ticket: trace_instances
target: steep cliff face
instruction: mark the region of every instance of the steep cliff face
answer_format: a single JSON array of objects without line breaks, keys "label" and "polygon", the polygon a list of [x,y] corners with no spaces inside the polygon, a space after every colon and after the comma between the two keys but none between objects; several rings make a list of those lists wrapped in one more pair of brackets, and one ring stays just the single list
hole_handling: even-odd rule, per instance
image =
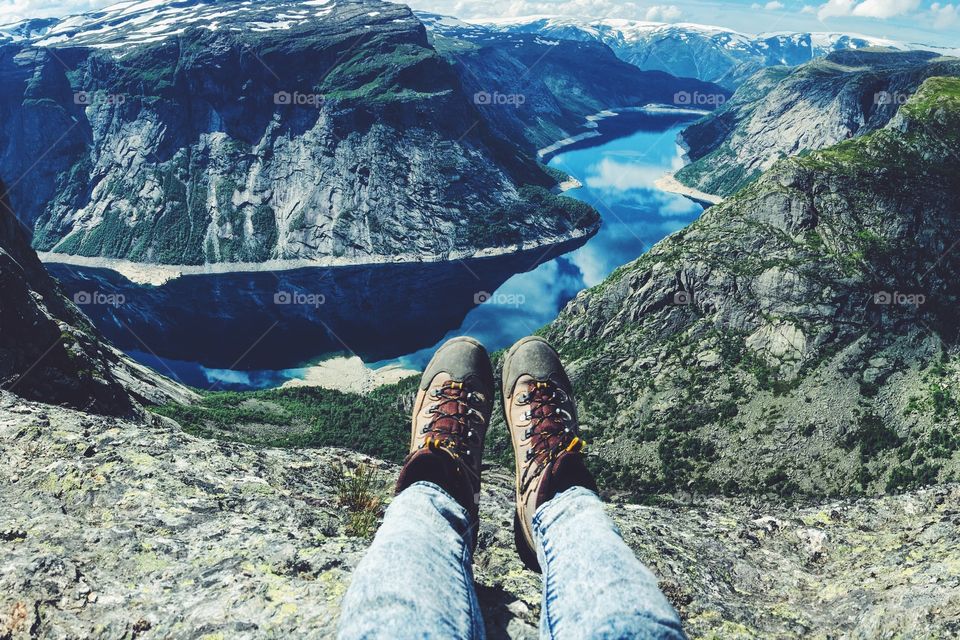
[{"label": "steep cliff face", "polygon": [[688,186],[710,193],[726,196],[736,192],[781,158],[834,145],[844,140],[864,135],[885,126],[927,77],[960,75],[960,60],[925,52],[896,52],[867,50],[838,52],[795,69],[778,67],[762,70],[740,87],[731,99],[713,113],[684,131],[681,138],[693,163],[676,173],[677,179]]},{"label": "steep cliff face", "polygon": [[110,347],[99,342],[99,335],[75,306],[66,300],[53,280],[49,277],[29,244],[27,233],[11,211],[6,196],[7,188],[0,181],[0,387],[21,396],[106,414],[131,414],[136,412],[138,403],[189,402],[196,394],[130,361]]},{"label": "steep cliff face", "polygon": [[435,14],[417,13],[428,30],[437,49],[455,68],[468,94],[474,97],[480,111],[502,139],[526,141],[532,150],[583,133],[587,118],[605,110],[637,107],[650,104],[688,106],[682,96],[710,96],[709,104],[697,105],[710,110],[728,98],[731,92],[717,85],[688,78],[678,78],[661,71],[642,71],[635,66],[619,59],[608,45],[594,40],[550,38],[533,33],[503,32],[490,26],[471,24]]},{"label": "steep cliff face", "polygon": [[546,331],[573,363],[596,466],[607,479],[634,490],[692,490],[817,495],[889,491],[960,477],[960,361],[958,351],[960,253],[955,244],[960,232],[960,177],[955,168],[960,160],[960,78],[929,78],[883,129],[818,152],[778,162],[758,180],[602,283],[577,297]]},{"label": "steep cliff face", "polygon": [[371,0],[338,2],[144,2],[116,7],[59,22],[41,34],[0,46],[0,70],[5,88],[0,100],[0,175],[13,177],[12,203],[28,226],[35,227],[34,246],[45,251],[170,264],[264,261],[270,259],[336,259],[365,262],[408,256],[444,257],[531,243],[548,243],[589,232],[598,221],[594,213],[543,192],[555,182],[526,152],[491,133],[452,69],[428,43],[424,28],[407,7]]}]

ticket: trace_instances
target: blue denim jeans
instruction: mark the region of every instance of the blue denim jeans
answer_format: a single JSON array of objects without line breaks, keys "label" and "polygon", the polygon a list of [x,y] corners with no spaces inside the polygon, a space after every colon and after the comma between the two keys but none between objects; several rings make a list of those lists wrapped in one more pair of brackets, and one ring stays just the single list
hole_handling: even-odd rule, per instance
[{"label": "blue denim jeans", "polygon": [[[379,638],[387,639],[478,639],[485,635],[471,570],[474,529],[470,526],[467,512],[442,489],[431,483],[422,482],[411,485],[393,501],[366,556],[357,567],[342,605],[339,636],[343,640]],[[572,639],[681,639],[685,638],[678,616],[658,588],[656,578],[639,561],[623,541],[612,520],[604,513],[599,496],[583,487],[573,487],[539,507],[532,523],[544,582],[540,630],[541,638]]]}]

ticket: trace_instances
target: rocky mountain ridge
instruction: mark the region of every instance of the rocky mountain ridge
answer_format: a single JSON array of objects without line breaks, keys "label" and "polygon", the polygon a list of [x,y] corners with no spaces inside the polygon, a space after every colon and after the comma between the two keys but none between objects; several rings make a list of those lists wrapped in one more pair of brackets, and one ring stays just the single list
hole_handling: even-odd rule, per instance
[{"label": "rocky mountain ridge", "polygon": [[[505,32],[490,26],[467,23],[436,14],[417,11],[417,16],[427,28],[433,44],[457,71],[468,94],[480,97],[479,109],[498,137],[511,140],[526,140],[533,150],[543,148],[577,134],[589,133],[599,114],[646,105],[690,106],[678,101],[678,96],[715,96],[718,104],[729,96],[729,91],[711,83],[673,76],[661,71],[643,71],[619,58],[606,43],[591,40],[549,38],[536,34]],[[505,110],[500,102],[512,99],[523,102]],[[709,111],[714,104],[700,106]]]},{"label": "rocky mountain ridge", "polygon": [[[609,106],[635,106],[668,100],[679,91],[726,94],[713,85],[640,71],[617,60],[604,44],[551,42],[554,52],[532,35],[521,49],[491,41],[437,51],[417,17],[406,7],[377,0],[265,2],[170,0],[125,3],[57,21],[33,21],[9,28],[0,44],[0,73],[6,80],[0,103],[0,170],[13,186],[10,199],[24,222],[35,232],[34,247],[48,254],[174,266],[271,263],[368,264],[421,256],[432,261],[504,253],[559,243],[593,233],[600,219],[588,206],[548,193],[564,176],[547,170],[534,159],[538,147],[582,131],[587,116]],[[584,72],[598,67],[610,70],[609,76]]]},{"label": "rocky mountain ridge", "polygon": [[960,79],[949,77],[928,78],[885,128],[818,152],[779,161],[760,178],[593,289],[580,294],[544,332],[572,364],[597,471],[610,482],[642,494],[695,489],[709,492],[794,495],[838,495],[897,491],[960,477],[960,358],[957,311],[960,256],[952,244],[960,233],[958,162],[960,119]]},{"label": "rocky mountain ridge", "polygon": [[692,163],[677,172],[676,178],[687,186],[722,196],[732,195],[782,158],[828,147],[848,139],[865,135],[886,125],[926,78],[934,76],[960,76],[960,60],[926,52],[898,52],[864,50],[832,53],[824,58],[792,69],[781,67],[770,68],[758,73],[740,87],[733,97],[713,113],[684,130],[680,138]]}]

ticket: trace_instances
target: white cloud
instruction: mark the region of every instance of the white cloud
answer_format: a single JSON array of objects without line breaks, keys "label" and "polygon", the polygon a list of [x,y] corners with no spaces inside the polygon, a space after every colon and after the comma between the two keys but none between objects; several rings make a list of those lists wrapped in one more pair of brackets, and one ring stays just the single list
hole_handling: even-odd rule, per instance
[{"label": "white cloud", "polygon": [[30,18],[57,16],[80,13],[97,9],[113,4],[118,0],[0,0],[0,24],[6,24]]},{"label": "white cloud", "polygon": [[817,11],[816,7],[815,7],[811,5],[806,5],[802,7],[801,12],[803,14],[815,14]]},{"label": "white cloud", "polygon": [[934,28],[939,29],[948,29],[956,26],[960,26],[960,5],[933,3],[930,10],[933,17]]},{"label": "white cloud", "polygon": [[649,7],[646,13],[646,20],[657,22],[675,22],[681,17],[682,11],[675,5],[656,5]]},{"label": "white cloud", "polygon": [[855,0],[831,0],[820,6],[817,14],[819,19],[823,20],[833,17],[850,16],[885,19],[914,12],[920,5],[920,0],[863,0],[859,2]]},{"label": "white cloud", "polygon": [[783,9],[785,5],[777,0],[773,0],[765,4],[764,8],[771,11]]},{"label": "white cloud", "polygon": [[824,20],[831,17],[850,15],[855,6],[855,0],[829,0],[828,2],[820,6],[817,15],[820,20]]},{"label": "white cloud", "polygon": [[853,11],[853,15],[857,16],[884,19],[908,13],[916,9],[920,5],[920,0],[865,0],[857,4]]}]

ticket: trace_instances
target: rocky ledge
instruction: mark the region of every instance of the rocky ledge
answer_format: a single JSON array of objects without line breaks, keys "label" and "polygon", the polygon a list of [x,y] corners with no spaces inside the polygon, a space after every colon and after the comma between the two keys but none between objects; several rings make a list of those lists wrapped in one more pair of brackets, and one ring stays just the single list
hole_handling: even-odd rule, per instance
[{"label": "rocky ledge", "polygon": [[[377,522],[361,527],[335,487],[358,468],[376,472],[370,486],[384,497],[397,468],[347,451],[262,449],[195,438],[167,419],[133,422],[31,403],[4,392],[0,397],[0,450],[6,463],[0,470],[0,638],[194,638],[331,637],[337,622],[339,601],[369,540],[364,536]],[[633,549],[652,567],[685,620],[690,637],[948,637],[960,632],[960,551],[955,543],[960,529],[960,485],[947,485],[902,495],[812,506],[792,506],[714,498],[647,506],[614,502],[608,507]],[[512,548],[511,478],[501,470],[489,470],[484,491],[480,548],[476,562],[478,587],[491,637],[534,638],[539,607],[539,576],[523,569]]]}]

